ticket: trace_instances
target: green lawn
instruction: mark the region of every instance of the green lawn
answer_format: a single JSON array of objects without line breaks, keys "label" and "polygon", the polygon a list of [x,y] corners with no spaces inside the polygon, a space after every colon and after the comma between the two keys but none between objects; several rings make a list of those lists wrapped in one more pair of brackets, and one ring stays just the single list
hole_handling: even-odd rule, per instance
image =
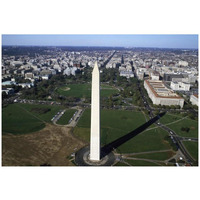
[{"label": "green lawn", "polygon": [[[174,116],[167,114],[160,119],[161,123],[166,124],[174,122],[173,124],[167,125],[167,126],[173,130],[179,135],[185,137],[193,137],[198,138],[198,121],[193,120],[186,118],[185,119],[181,116],[180,115]],[[183,131],[180,129],[183,127],[188,127],[190,129],[189,132]],[[177,122],[176,121],[180,119],[183,119]]]},{"label": "green lawn", "polygon": [[160,121],[162,124],[166,124],[177,121],[178,120],[184,118],[180,115],[176,115],[172,114],[174,115],[166,113],[160,120]]},{"label": "green lawn", "polygon": [[[67,85],[57,89],[57,92],[61,95],[65,96],[69,96],[81,98],[86,97],[86,98],[91,97],[91,84],[69,84]],[[110,86],[106,85],[102,85],[101,88],[101,96],[104,97],[112,95],[110,94],[118,93],[118,90]]]},{"label": "green lawn", "polygon": [[[183,119],[183,120],[174,124],[168,125],[168,127],[174,130],[177,134],[178,135],[185,137],[193,137],[198,138],[198,121],[196,121],[189,119]],[[190,128],[189,132],[182,131],[181,129],[182,127],[186,127]]]},{"label": "green lawn", "polygon": [[79,137],[84,140],[84,141],[89,143],[90,139],[90,128],[79,127],[75,127],[74,131],[73,131],[75,135]]},{"label": "green lawn", "polygon": [[[61,110],[65,108],[63,106],[51,105],[44,105],[28,104],[15,104],[13,105],[17,105],[21,107],[21,108],[26,110],[30,112],[35,116],[36,116],[42,120],[44,120],[46,122],[51,122],[52,117]],[[35,108],[43,108],[50,109],[49,112],[44,113],[42,114],[34,111]]]},{"label": "green lawn", "polygon": [[79,120],[77,126],[78,127],[90,128],[90,124],[91,110],[90,109],[86,109]]},{"label": "green lawn", "polygon": [[144,154],[134,155],[131,157],[138,158],[150,159],[155,160],[166,160],[170,158],[174,155],[174,152],[170,151],[166,152],[160,152],[152,153]]},{"label": "green lawn", "polygon": [[129,166],[129,165],[123,162],[119,162],[114,165],[115,166]]},{"label": "green lawn", "polygon": [[37,131],[45,127],[45,123],[31,115],[23,109],[15,104],[12,104],[2,109],[2,130],[3,134],[6,133],[20,134],[32,132]]},{"label": "green lawn", "polygon": [[[22,134],[34,132],[40,130],[45,127],[45,122],[50,122],[52,117],[62,108],[59,106],[41,105],[21,104],[11,104],[6,107],[2,109],[2,130],[3,134],[5,133]],[[43,112],[45,113],[40,113]]]},{"label": "green lawn", "polygon": [[101,89],[111,89],[112,87],[113,86],[102,84],[101,85]]},{"label": "green lawn", "polygon": [[183,142],[183,143],[186,148],[192,157],[197,161],[198,161],[198,142],[184,141]]},{"label": "green lawn", "polygon": [[90,90],[90,85],[88,84],[68,84],[68,85],[58,88],[57,91],[60,95],[67,96],[71,96],[81,98],[85,96],[86,97],[90,97],[91,89]]},{"label": "green lawn", "polygon": [[158,129],[146,131],[141,133],[118,148],[119,152],[125,153],[129,153],[136,152],[134,153],[140,152],[153,151],[158,150],[162,150],[171,149],[171,147],[168,142],[165,141],[164,138],[167,134],[166,132],[159,128]]},{"label": "green lawn", "polygon": [[[140,160],[130,160],[126,159],[125,162],[126,162],[132,166],[161,166],[153,162],[151,162]],[[118,162],[117,165],[114,166],[130,166],[122,162]]]},{"label": "green lawn", "polygon": [[61,125],[65,125],[68,124],[69,121],[73,115],[76,111],[75,109],[70,109],[66,110],[64,114],[62,116],[56,123]]},{"label": "green lawn", "polygon": [[[104,145],[109,143],[134,130],[138,127],[146,122],[144,116],[141,112],[126,111],[110,110],[101,110],[101,144]],[[122,153],[144,152],[145,151],[162,150],[171,149],[170,144],[163,139],[167,134],[166,132],[159,128],[147,131],[141,133],[120,146],[117,150]],[[78,123],[78,124],[74,131],[74,134],[80,137],[89,143],[90,135],[90,110],[86,109]]]}]

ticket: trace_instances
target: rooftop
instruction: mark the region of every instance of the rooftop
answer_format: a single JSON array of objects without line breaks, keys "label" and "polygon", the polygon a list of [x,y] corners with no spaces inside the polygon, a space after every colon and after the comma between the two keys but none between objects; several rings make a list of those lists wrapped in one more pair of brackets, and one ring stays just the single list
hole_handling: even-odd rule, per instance
[{"label": "rooftop", "polygon": [[183,99],[182,97],[181,97],[177,94],[171,90],[166,87],[162,81],[155,81],[149,80],[145,80],[145,81],[149,87],[156,97],[164,98],[168,98]]},{"label": "rooftop", "polygon": [[198,98],[198,95],[196,94],[192,94],[197,98]]}]

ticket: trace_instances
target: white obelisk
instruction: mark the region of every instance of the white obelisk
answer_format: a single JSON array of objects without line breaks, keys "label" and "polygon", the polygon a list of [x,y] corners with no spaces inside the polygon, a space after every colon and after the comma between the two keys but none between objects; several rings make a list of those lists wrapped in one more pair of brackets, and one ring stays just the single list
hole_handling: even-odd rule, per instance
[{"label": "white obelisk", "polygon": [[90,139],[90,160],[97,161],[101,160],[100,159],[100,75],[97,63],[96,61],[95,63],[92,74],[92,81],[91,100],[91,120]]}]

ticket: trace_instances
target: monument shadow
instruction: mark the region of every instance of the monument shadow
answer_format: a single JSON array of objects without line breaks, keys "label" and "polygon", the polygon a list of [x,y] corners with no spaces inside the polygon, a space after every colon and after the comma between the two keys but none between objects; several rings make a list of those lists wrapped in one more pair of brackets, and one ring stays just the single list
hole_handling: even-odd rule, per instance
[{"label": "monument shadow", "polygon": [[136,136],[140,133],[142,132],[158,120],[166,114],[166,112],[163,112],[151,119],[147,122],[136,129],[125,135],[115,140],[110,143],[105,145],[106,146],[101,147],[101,158],[105,157],[107,155],[113,151],[115,149],[131,139]]}]

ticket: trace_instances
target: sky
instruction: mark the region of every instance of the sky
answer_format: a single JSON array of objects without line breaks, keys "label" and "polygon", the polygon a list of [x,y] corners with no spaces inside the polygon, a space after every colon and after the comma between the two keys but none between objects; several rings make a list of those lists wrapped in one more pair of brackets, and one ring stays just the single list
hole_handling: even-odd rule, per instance
[{"label": "sky", "polygon": [[190,34],[188,35],[184,34],[174,35],[154,35],[156,34],[151,35],[147,34],[143,35],[132,35],[128,34],[118,35],[96,35],[83,35],[85,34],[80,35],[76,34],[72,35],[44,35],[46,34],[40,35],[37,34],[33,35],[29,34],[25,35],[17,35],[12,34],[8,35],[2,35],[2,45],[21,45],[44,46],[101,46],[124,47],[146,47],[169,48],[187,48],[198,49],[198,35],[194,35]]}]

